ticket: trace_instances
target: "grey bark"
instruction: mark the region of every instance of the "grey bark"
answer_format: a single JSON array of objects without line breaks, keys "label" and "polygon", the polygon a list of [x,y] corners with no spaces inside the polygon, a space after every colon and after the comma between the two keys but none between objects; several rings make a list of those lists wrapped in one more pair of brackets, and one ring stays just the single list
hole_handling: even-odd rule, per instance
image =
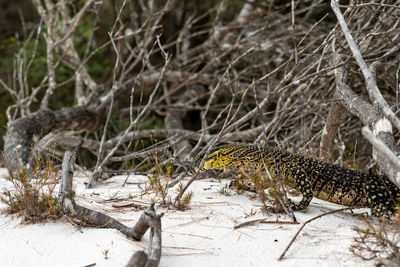
[{"label": "grey bark", "polygon": [[[344,101],[341,103],[354,115],[362,121],[364,125],[370,125],[374,131],[377,138],[381,140],[396,156],[400,155],[400,150],[397,146],[392,132],[383,130],[376,127],[379,121],[381,121],[386,118],[382,112],[369,103],[363,100],[350,88],[345,83],[346,70],[343,66],[335,70],[337,91],[336,91],[339,98]],[[381,171],[387,175],[399,188],[400,184],[398,180],[398,171],[395,170],[389,162],[385,155],[374,151],[374,158],[379,166]],[[339,62],[341,57],[335,53],[334,58],[335,62]]]},{"label": "grey bark", "polygon": [[160,261],[161,253],[161,218],[164,213],[156,214],[153,205],[143,212],[135,226],[131,228],[126,226],[109,216],[102,213],[84,207],[77,204],[72,197],[73,166],[74,162],[74,158],[73,153],[66,151],[63,159],[61,175],[61,183],[59,195],[60,208],[62,213],[74,217],[83,222],[92,225],[103,228],[113,228],[118,230],[126,236],[140,241],[150,226],[151,228],[149,251],[148,257],[144,252],[136,252],[130,260],[127,266],[158,266]]},{"label": "grey bark", "polygon": [[328,114],[322,135],[320,145],[320,159],[328,162],[332,162],[332,155],[334,144],[334,139],[337,132],[338,127],[340,123],[340,119],[345,110],[343,106],[339,103],[334,103],[331,107]]},{"label": "grey bark", "polygon": [[98,114],[92,112],[84,107],[74,107],[72,108],[64,108],[58,111],[54,111],[47,109],[42,109],[32,114],[8,123],[8,125],[6,134],[4,138],[5,143],[4,148],[6,166],[11,174],[17,173],[23,168],[27,168],[28,170],[33,167],[33,157],[31,151],[31,140],[34,135],[44,135],[55,129],[61,130],[72,129],[83,129],[91,131],[97,127],[98,121]]},{"label": "grey bark", "polygon": [[137,224],[132,228],[126,226],[111,217],[100,212],[95,211],[79,205],[76,203],[72,197],[72,190],[73,168],[74,158],[71,152],[67,151],[64,156],[63,165],[62,163],[61,184],[59,198],[61,212],[67,215],[74,217],[83,222],[92,225],[103,228],[113,228],[118,230],[127,236],[136,240],[140,240],[149,227],[147,223],[143,223],[142,215]]},{"label": "grey bark", "polygon": [[135,266],[142,267],[142,266],[149,267],[154,267],[158,266],[160,261],[161,255],[162,246],[161,231],[161,218],[163,215],[163,213],[157,215],[152,207],[151,207],[142,214],[143,217],[151,228],[149,248],[148,249],[148,255],[143,251],[138,251],[133,254],[128,263],[126,267],[131,267]]},{"label": "grey bark", "polygon": [[129,261],[126,267],[132,267],[145,266],[145,265],[147,261],[147,254],[143,251],[136,251],[132,256]]},{"label": "grey bark", "polygon": [[367,86],[367,90],[370,96],[371,101],[379,107],[386,118],[388,118],[395,127],[400,131],[400,120],[392,110],[386,101],[383,97],[378,88],[373,72],[367,65],[362,56],[360,51],[357,46],[351,33],[340,10],[338,0],[331,0],[331,6],[336,16],[344,34],[351,51],[361,70],[363,74]]}]

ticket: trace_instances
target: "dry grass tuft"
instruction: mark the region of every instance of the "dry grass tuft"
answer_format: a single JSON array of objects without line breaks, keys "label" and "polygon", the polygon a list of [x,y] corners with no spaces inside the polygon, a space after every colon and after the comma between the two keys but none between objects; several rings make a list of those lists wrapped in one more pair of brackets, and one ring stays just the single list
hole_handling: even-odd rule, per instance
[{"label": "dry grass tuft", "polygon": [[364,229],[360,228],[356,228],[358,236],[354,238],[354,245],[352,245],[350,249],[353,254],[367,261],[371,261],[372,260],[376,262],[377,266],[400,266],[400,217],[398,216],[390,222],[386,221],[381,221],[377,224],[367,220],[367,228]]},{"label": "dry grass tuft", "polygon": [[189,205],[194,195],[194,191],[190,191],[184,195],[183,194],[184,188],[185,187],[183,183],[179,183],[178,186],[177,192],[179,195],[183,195],[183,196],[184,197],[179,198],[175,204],[175,206],[178,210],[182,210],[183,211],[189,208]]},{"label": "dry grass tuft", "polygon": [[149,189],[154,192],[156,196],[152,202],[158,204],[163,207],[174,207],[179,210],[185,210],[189,208],[189,205],[194,195],[193,190],[183,195],[184,191],[184,186],[182,183],[178,183],[177,194],[182,194],[182,197],[177,200],[176,203],[173,203],[171,196],[168,191],[170,182],[174,171],[173,165],[167,165],[163,168],[159,163],[156,154],[155,159],[155,170],[151,176],[149,176],[150,187]]},{"label": "dry grass tuft", "polygon": [[17,214],[23,217],[25,223],[35,223],[44,221],[48,219],[56,219],[60,217],[58,197],[55,194],[55,188],[58,182],[57,181],[58,174],[54,169],[53,165],[49,164],[43,169],[39,168],[39,163],[30,174],[25,168],[18,174],[6,177],[6,180],[13,184],[11,189],[3,189],[0,198],[1,201],[7,205],[5,212],[9,214]]},{"label": "dry grass tuft", "polygon": [[282,206],[284,198],[281,185],[279,179],[269,179],[265,172],[253,172],[242,170],[240,170],[236,180],[231,183],[231,188],[239,194],[245,191],[255,192],[257,197],[264,205],[263,210],[269,212],[275,213],[279,213],[284,212],[284,208]]}]

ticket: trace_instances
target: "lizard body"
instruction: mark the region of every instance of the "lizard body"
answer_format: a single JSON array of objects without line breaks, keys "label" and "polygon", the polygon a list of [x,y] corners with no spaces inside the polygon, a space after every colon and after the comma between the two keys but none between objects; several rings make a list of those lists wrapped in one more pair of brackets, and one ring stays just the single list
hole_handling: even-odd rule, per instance
[{"label": "lizard body", "polygon": [[[308,207],[311,200],[314,196],[320,199],[334,203],[354,207],[370,207],[374,216],[387,216],[392,215],[395,211],[396,205],[400,199],[400,190],[385,176],[380,176],[337,166],[329,163],[279,150],[262,148],[252,145],[225,145],[212,150],[204,160],[199,156],[195,161],[191,169],[191,173],[204,170],[213,169],[218,170],[233,169],[237,169],[261,171],[267,168],[272,176],[281,175],[284,183],[296,188],[299,190],[303,197],[299,203],[289,202],[293,210],[303,210]],[[203,165],[199,165],[203,160]]]}]

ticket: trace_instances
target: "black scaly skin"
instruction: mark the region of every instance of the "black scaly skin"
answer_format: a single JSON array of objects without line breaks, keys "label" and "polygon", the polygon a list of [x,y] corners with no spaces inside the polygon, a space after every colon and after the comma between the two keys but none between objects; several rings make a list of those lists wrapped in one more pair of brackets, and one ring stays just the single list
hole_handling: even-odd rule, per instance
[{"label": "black scaly skin", "polygon": [[225,145],[212,150],[201,166],[199,166],[203,159],[199,156],[192,165],[190,173],[210,169],[220,170],[229,169],[261,170],[268,168],[271,175],[275,176],[279,173],[285,183],[298,189],[304,198],[297,204],[292,201],[289,203],[293,210],[303,210],[307,208],[313,196],[334,203],[354,207],[370,207],[374,216],[391,216],[395,211],[396,205],[400,199],[400,190],[385,176],[379,176],[337,166],[328,163],[294,154],[284,151],[262,148],[251,145]]}]

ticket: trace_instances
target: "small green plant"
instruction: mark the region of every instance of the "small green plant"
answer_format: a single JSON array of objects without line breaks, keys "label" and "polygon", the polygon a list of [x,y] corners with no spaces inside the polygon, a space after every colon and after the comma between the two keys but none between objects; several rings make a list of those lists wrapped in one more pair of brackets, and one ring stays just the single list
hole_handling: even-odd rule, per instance
[{"label": "small green plant", "polygon": [[42,170],[37,163],[33,170],[29,172],[25,169],[18,174],[13,175],[6,177],[6,180],[13,184],[11,189],[3,189],[0,200],[7,205],[6,212],[10,214],[17,214],[23,216],[24,222],[33,223],[46,220],[47,219],[55,219],[60,217],[58,198],[55,195],[54,191],[57,184],[57,172],[53,171],[53,167],[50,163]]},{"label": "small green plant", "polygon": [[[156,156],[156,169],[154,173],[149,177],[150,187],[155,193],[157,198],[160,200],[160,205],[165,207],[170,205],[171,203],[171,198],[168,194],[168,185],[172,175],[173,169],[174,168],[170,165],[166,166],[165,171],[164,171],[158,163],[157,158]],[[158,200],[152,200],[155,204]]]},{"label": "small green plant", "polygon": [[168,181],[162,181],[160,175],[156,174],[153,174],[153,175],[149,177],[150,185],[151,189],[155,192],[157,198],[158,197],[159,198],[161,203],[159,204],[162,206],[168,206],[170,203],[170,198],[168,195]]},{"label": "small green plant", "polygon": [[[179,210],[183,210],[181,211],[188,209],[190,203],[194,195],[194,193],[195,192],[191,191],[182,196],[183,197],[179,198],[176,204],[176,208]],[[179,195],[183,195],[182,194],[184,190],[184,184],[179,182],[177,192]]]},{"label": "small green plant", "polygon": [[229,184],[226,184],[220,188],[219,193],[225,196],[231,196],[231,191],[229,187]]},{"label": "small green plant", "polygon": [[250,212],[249,213],[245,212],[244,211],[245,217],[243,218],[247,218],[253,216],[257,214],[257,210],[256,210],[252,208]]},{"label": "small green plant", "polygon": [[179,182],[177,191],[180,197],[174,204],[168,191],[169,187],[169,183],[172,179],[172,177],[174,170],[174,166],[170,164],[165,166],[161,166],[158,161],[157,152],[154,156],[155,162],[155,170],[151,176],[149,176],[150,188],[144,188],[144,193],[154,192],[156,196],[152,201],[153,204],[158,203],[163,207],[174,207],[180,210],[184,210],[188,209],[190,203],[193,197],[193,193],[192,191],[183,195],[184,191],[184,185]]}]

